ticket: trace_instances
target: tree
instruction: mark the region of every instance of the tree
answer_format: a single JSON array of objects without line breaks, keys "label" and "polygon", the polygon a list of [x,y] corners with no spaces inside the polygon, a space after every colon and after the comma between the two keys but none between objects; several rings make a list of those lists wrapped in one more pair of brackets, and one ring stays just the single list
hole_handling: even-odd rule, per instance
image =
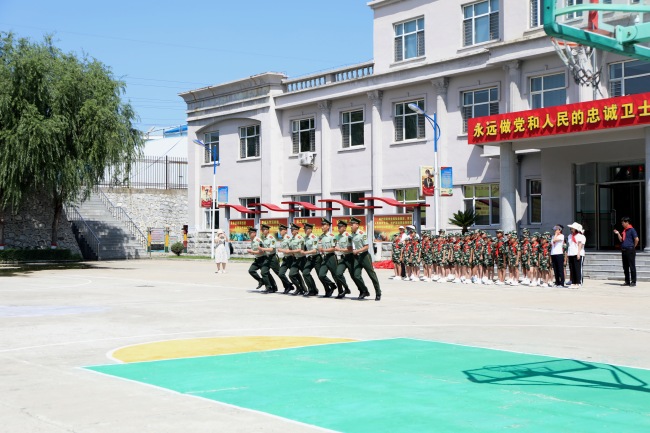
[{"label": "tree", "polygon": [[[22,200],[29,194],[36,194],[50,201],[54,212],[51,244],[56,245],[58,221],[63,205],[87,199],[94,186],[104,179],[106,168],[113,165],[116,169],[114,178],[128,176],[132,162],[138,155],[143,143],[141,135],[133,126],[137,117],[130,104],[122,102],[121,97],[125,90],[125,83],[114,78],[110,68],[93,58],[64,53],[53,45],[52,38],[47,35],[41,43],[34,43],[26,39],[15,39],[12,34],[0,34],[0,208],[3,212],[10,208],[17,210]],[[3,231],[0,231],[0,243],[3,243]]]},{"label": "tree", "polygon": [[470,226],[472,226],[475,222],[476,217],[474,211],[470,209],[463,211],[459,211],[453,214],[453,218],[450,218],[448,222],[452,225],[457,226],[462,228],[462,234],[465,234]]}]

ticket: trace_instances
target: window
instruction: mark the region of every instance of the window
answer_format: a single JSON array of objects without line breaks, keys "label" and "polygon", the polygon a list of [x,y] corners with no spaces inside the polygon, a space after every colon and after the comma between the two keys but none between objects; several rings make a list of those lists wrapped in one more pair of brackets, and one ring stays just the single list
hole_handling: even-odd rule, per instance
[{"label": "window", "polygon": [[[247,198],[240,198],[240,204],[245,207],[253,209],[254,207],[253,205],[260,202],[260,198],[258,197],[251,197]],[[245,218],[255,218],[255,214],[251,213],[249,214],[243,214],[242,217]]]},{"label": "window", "polygon": [[425,119],[424,115],[419,114],[409,108],[408,104],[412,103],[423,109],[424,109],[424,100],[417,100],[395,104],[395,111],[394,124],[395,128],[395,141],[401,141],[413,139],[425,138]]},{"label": "window", "polygon": [[342,137],[342,148],[348,148],[354,146],[364,146],[364,128],[365,124],[364,117],[364,110],[356,110],[358,111],[343,112],[341,121]]},{"label": "window", "polygon": [[213,220],[215,230],[219,228],[219,210],[214,208],[210,209],[204,209],[204,214],[202,230],[212,230],[211,219],[211,215],[213,216],[212,220]]},{"label": "window", "polygon": [[541,26],[543,23],[543,19],[542,0],[529,0],[529,28],[535,28]]},{"label": "window", "polygon": [[633,60],[624,62],[609,64],[610,93],[610,97],[623,96],[633,94],[645,93],[650,91],[650,61]]},{"label": "window", "polygon": [[464,35],[464,46],[469,46],[480,43],[499,39],[499,0],[488,0],[468,5],[463,7],[464,21],[463,19]]},{"label": "window", "polygon": [[[298,196],[293,196],[293,200],[291,201],[301,202],[305,202],[309,203],[313,205],[315,204],[315,196],[313,195],[300,195]],[[315,211],[311,211],[303,208],[298,216],[303,217],[308,217],[315,216]]]},{"label": "window", "polygon": [[[409,204],[422,203],[425,201],[420,198],[419,191],[419,187],[406,189],[395,190],[395,199],[400,202],[405,204]],[[426,226],[426,208],[424,207],[419,208],[422,227]]]},{"label": "window", "polygon": [[[367,205],[367,202],[359,199],[365,196],[365,192],[351,192],[347,193],[341,193],[341,200],[346,200],[358,205],[365,206]],[[343,211],[344,215],[364,215],[366,210],[362,209],[351,209],[344,207]]]},{"label": "window", "polygon": [[[582,12],[580,11],[581,12],[576,12],[569,14],[565,15],[565,20],[570,20],[582,17]],[[566,7],[567,6],[571,6],[583,4],[583,0],[565,0]]]},{"label": "window", "polygon": [[476,216],[475,225],[479,225],[483,226],[499,224],[499,184],[480,184],[476,185],[467,185],[463,187],[465,206],[465,210],[473,210]]},{"label": "window", "polygon": [[541,180],[528,180],[527,183],[528,207],[528,220],[529,224],[540,224],[542,221],[542,185]]},{"label": "window", "polygon": [[315,135],[314,118],[296,120],[292,121],[292,153],[297,154],[300,152],[315,152]]},{"label": "window", "polygon": [[205,144],[204,163],[213,163],[215,160],[219,162],[219,131],[213,132],[205,133],[203,143]]},{"label": "window", "polygon": [[260,157],[260,137],[259,133],[260,129],[259,125],[253,125],[255,126],[241,127],[239,128],[240,134],[240,158],[243,159],[247,158]]},{"label": "window", "polygon": [[421,18],[397,24],[394,26],[395,32],[395,40],[394,45],[396,62],[412,58],[424,56],[425,53],[424,48],[424,18]]},{"label": "window", "polygon": [[530,81],[531,107],[533,109],[562,105],[566,103],[566,93],[565,72],[556,74],[536,77],[532,77]]},{"label": "window", "polygon": [[462,95],[463,105],[462,109],[463,123],[463,133],[467,132],[467,120],[471,118],[499,114],[498,94],[498,90],[497,86],[492,88],[463,92]]}]

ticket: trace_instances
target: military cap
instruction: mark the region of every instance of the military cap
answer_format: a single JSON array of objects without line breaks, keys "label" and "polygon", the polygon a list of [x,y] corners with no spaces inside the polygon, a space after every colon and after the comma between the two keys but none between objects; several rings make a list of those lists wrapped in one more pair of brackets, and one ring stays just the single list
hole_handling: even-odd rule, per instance
[{"label": "military cap", "polygon": [[547,231],[543,233],[543,236],[548,237],[550,238],[551,234],[551,233]]},{"label": "military cap", "polygon": [[346,226],[346,228],[348,224],[344,219],[343,221],[342,219],[337,222],[337,226]]},{"label": "military cap", "polygon": [[291,230],[300,230],[301,226],[295,223],[292,223],[291,226]]},{"label": "military cap", "polygon": [[430,237],[430,232],[428,231],[423,231],[422,233],[422,237]]},{"label": "military cap", "polygon": [[281,230],[285,230],[289,228],[289,227],[283,224],[279,224],[279,229]]},{"label": "military cap", "polygon": [[541,236],[539,232],[534,232],[532,236],[535,237],[539,238]]},{"label": "military cap", "polygon": [[522,233],[528,233],[530,232],[528,228],[523,228],[522,231]]},{"label": "military cap", "polygon": [[327,219],[323,217],[321,219],[321,224],[326,224],[331,225],[331,221],[330,221]]},{"label": "military cap", "polygon": [[443,229],[439,229],[438,233],[441,234],[445,234],[445,230]]},{"label": "military cap", "polygon": [[269,225],[265,224],[261,224],[260,227],[263,230],[272,228]]},{"label": "military cap", "polygon": [[361,224],[361,220],[359,220],[359,219],[355,217],[351,217],[350,219],[350,223],[353,224],[353,223],[360,224]]},{"label": "military cap", "polygon": [[258,230],[258,229],[254,227],[250,227],[248,231],[249,232],[257,232]]},{"label": "military cap", "polygon": [[498,233],[502,233],[503,235],[504,231],[501,229],[497,229],[496,231],[497,235]]},{"label": "military cap", "polygon": [[303,227],[305,230],[308,229],[313,229],[313,224],[308,223],[304,223],[303,226]]}]

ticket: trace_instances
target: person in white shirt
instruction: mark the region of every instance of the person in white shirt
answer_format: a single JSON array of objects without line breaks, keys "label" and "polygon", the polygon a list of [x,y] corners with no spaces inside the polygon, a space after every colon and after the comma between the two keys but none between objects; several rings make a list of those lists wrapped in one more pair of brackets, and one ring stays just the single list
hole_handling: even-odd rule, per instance
[{"label": "person in white shirt", "polygon": [[564,243],[563,226],[559,224],[553,227],[554,232],[551,243],[551,257],[552,265],[555,277],[555,287],[563,287],[565,283],[564,251]]},{"label": "person in white shirt", "polygon": [[581,224],[575,222],[567,226],[571,229],[571,233],[568,237],[568,246],[567,253],[569,264],[571,283],[570,288],[578,289],[582,283],[582,264],[584,260],[584,248],[586,241],[586,239],[583,233],[583,228]]}]

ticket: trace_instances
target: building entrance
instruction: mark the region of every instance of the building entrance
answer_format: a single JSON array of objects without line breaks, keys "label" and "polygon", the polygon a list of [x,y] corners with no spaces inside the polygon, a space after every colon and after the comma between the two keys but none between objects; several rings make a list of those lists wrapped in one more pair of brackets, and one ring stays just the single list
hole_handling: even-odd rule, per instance
[{"label": "building entrance", "polygon": [[619,248],[617,240],[613,233],[614,228],[621,230],[620,219],[625,216],[631,218],[633,226],[639,231],[640,248],[645,248],[642,233],[645,233],[645,168],[644,164],[593,164],[576,165],[576,221],[580,222],[585,228],[585,233],[587,240],[587,248],[602,250],[611,250]]}]

